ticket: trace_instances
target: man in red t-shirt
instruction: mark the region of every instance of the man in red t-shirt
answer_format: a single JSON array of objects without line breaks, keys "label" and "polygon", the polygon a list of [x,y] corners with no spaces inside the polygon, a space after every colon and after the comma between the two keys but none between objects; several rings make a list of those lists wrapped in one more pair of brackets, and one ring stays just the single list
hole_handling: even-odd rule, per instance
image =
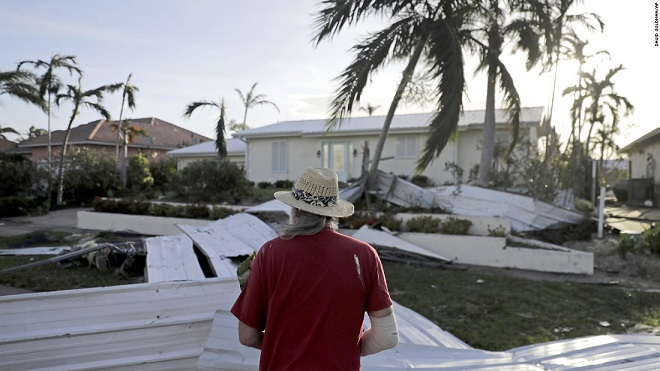
[{"label": "man in red t-shirt", "polygon": [[[242,344],[261,349],[260,370],[360,370],[360,357],[394,347],[398,341],[398,330],[381,263],[375,249],[368,244],[337,232],[337,218],[350,216],[353,212],[353,205],[338,198],[338,182],[336,174],[330,169],[308,169],[296,180],[292,191],[276,192],[274,196],[292,207],[292,218],[278,229],[279,236],[263,245],[252,262],[249,279],[231,311],[239,320],[239,338]],[[363,321],[365,310],[370,318],[371,328],[363,333]]]}]

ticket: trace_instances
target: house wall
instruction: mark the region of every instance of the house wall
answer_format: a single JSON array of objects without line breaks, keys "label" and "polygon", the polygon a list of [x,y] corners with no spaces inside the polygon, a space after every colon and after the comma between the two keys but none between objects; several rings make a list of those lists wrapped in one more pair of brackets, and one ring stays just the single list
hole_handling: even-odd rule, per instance
[{"label": "house wall", "polygon": [[[375,150],[378,138],[377,134],[363,135],[324,135],[303,137],[299,136],[287,136],[263,138],[247,138],[246,171],[248,179],[255,182],[273,182],[279,180],[295,180],[307,166],[318,167],[322,166],[323,143],[330,141],[347,143],[349,150],[348,163],[348,170],[345,176],[346,181],[360,177],[364,143],[368,142],[371,156]],[[437,185],[455,182],[451,173],[445,170],[445,163],[454,163],[463,169],[462,181],[467,181],[470,169],[480,162],[480,145],[482,133],[481,129],[472,129],[461,131],[456,141],[450,141],[442,152],[422,173],[433,181]],[[401,157],[397,155],[398,138],[405,135],[417,135],[417,152],[421,153],[425,145],[427,135],[423,133],[407,132],[401,131],[389,135],[384,147],[379,167],[383,171],[394,174],[411,176],[415,175],[415,167],[419,156],[411,157]],[[272,167],[272,142],[285,142],[287,148],[286,167],[285,171],[273,172]],[[498,130],[498,135],[508,135],[508,130]],[[529,133],[536,140],[536,130]],[[354,157],[354,150],[358,151]]]},{"label": "house wall", "polygon": [[[628,152],[630,164],[630,179],[638,179],[642,178],[646,179],[653,178],[653,197],[654,205],[660,204],[660,141],[655,140],[651,140],[637,146]],[[631,184],[633,194],[629,194],[630,197],[629,202],[638,202],[641,195],[649,195],[646,191],[640,190],[641,185],[637,185]],[[649,160],[649,154],[652,156]]]},{"label": "house wall", "polygon": [[[657,184],[660,180],[660,142],[653,142],[640,145],[628,154],[631,165],[630,169],[631,171],[631,178],[648,178],[649,172],[653,173],[653,179]],[[651,154],[655,160],[655,171],[646,168],[653,166],[649,166],[648,154]]]}]

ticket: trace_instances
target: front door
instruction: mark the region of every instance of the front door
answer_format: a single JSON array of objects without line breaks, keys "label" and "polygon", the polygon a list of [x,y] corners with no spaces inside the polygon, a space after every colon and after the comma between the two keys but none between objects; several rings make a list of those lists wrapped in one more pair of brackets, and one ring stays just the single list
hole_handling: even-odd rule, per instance
[{"label": "front door", "polygon": [[349,142],[324,142],[322,146],[323,150],[322,163],[322,167],[326,167],[331,169],[337,173],[339,181],[346,182],[349,176]]}]

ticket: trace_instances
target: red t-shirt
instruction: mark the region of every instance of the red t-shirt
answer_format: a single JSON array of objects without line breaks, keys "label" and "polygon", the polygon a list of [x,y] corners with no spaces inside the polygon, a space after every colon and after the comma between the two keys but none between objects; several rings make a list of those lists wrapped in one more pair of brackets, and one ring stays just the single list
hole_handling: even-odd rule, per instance
[{"label": "red t-shirt", "polygon": [[341,234],[332,230],[326,229],[314,235],[296,237],[290,240],[274,239],[263,245],[252,263],[250,276],[246,287],[241,293],[231,311],[244,324],[264,332],[260,364],[260,370],[359,370],[361,339],[365,311],[374,311],[387,308],[392,304],[380,260],[375,249],[366,243]]}]

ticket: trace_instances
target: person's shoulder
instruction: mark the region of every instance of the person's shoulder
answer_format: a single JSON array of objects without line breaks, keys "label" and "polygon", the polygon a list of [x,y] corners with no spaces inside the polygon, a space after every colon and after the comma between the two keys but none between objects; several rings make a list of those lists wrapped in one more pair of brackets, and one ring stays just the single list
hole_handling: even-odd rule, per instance
[{"label": "person's shoulder", "polygon": [[348,235],[342,233],[338,231],[330,231],[337,237],[334,237],[340,240],[341,240],[345,243],[347,243],[357,247],[359,247],[371,249],[373,248],[371,245],[364,241],[360,240]]}]

